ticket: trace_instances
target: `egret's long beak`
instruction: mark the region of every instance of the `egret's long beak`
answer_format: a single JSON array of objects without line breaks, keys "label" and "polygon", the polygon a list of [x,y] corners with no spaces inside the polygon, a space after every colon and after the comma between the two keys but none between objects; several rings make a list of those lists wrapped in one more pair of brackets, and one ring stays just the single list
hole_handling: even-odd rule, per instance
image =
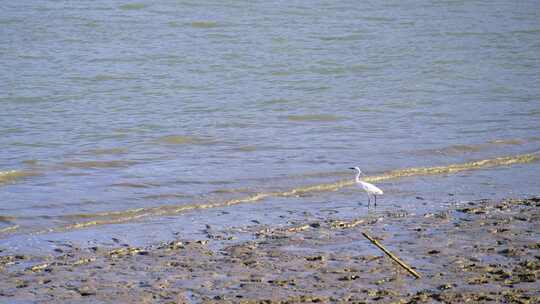
[{"label": "egret's long beak", "polygon": [[351,167],[351,168],[348,169],[355,170],[355,168],[353,168]]}]

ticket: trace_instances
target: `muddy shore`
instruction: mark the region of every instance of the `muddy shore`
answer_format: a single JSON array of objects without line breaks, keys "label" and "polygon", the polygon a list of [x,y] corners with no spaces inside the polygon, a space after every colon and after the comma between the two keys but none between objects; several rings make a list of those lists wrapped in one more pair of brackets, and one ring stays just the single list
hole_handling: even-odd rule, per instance
[{"label": "muddy shore", "polygon": [[[254,222],[251,226],[219,230],[207,226],[205,239],[194,240],[179,237],[176,241],[159,243],[145,248],[137,248],[114,238],[114,246],[96,246],[85,248],[64,244],[56,249],[56,254],[47,256],[3,255],[0,247],[0,303],[42,302],[55,303],[304,303],[312,302],[389,303],[499,303],[540,303],[540,197],[524,199],[509,199],[501,201],[479,200],[458,205],[442,212],[425,214],[377,213],[347,221],[336,219],[291,223],[276,228]],[[416,280],[362,236],[362,232],[367,232],[422,275]]]}]

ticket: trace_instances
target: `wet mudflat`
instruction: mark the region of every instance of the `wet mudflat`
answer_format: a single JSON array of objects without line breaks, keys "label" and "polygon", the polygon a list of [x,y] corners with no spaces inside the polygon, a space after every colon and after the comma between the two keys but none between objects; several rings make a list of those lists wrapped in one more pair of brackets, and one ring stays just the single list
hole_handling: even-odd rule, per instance
[{"label": "wet mudflat", "polygon": [[[207,225],[205,239],[196,240],[180,239],[143,248],[135,247],[116,239],[113,246],[81,248],[65,243],[51,256],[5,255],[0,258],[0,298],[1,302],[114,303],[289,303],[324,302],[430,303],[434,302],[455,303],[474,302],[538,303],[540,299],[539,279],[540,273],[540,197],[524,199],[509,199],[501,201],[480,200],[462,204],[442,212],[425,214],[375,213],[357,219],[342,221],[338,219],[299,222],[274,228],[253,221],[253,225],[219,230]],[[362,236],[363,230],[373,236],[423,276],[416,280]]]}]

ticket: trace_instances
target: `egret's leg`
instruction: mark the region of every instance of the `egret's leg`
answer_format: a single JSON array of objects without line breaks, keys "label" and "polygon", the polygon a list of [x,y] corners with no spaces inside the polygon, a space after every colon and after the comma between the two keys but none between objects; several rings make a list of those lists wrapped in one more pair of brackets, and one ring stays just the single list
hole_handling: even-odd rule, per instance
[{"label": "egret's leg", "polygon": [[369,207],[371,202],[371,198],[368,192],[367,196],[368,194],[368,207]]},{"label": "egret's leg", "polygon": [[376,199],[376,195],[374,195],[374,203],[375,207],[377,204]]}]

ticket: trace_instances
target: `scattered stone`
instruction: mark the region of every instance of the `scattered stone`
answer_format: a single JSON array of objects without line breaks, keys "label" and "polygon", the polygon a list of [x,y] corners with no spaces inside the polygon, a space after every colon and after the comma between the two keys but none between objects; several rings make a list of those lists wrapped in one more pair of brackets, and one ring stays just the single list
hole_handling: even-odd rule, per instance
[{"label": "scattered stone", "polygon": [[538,243],[531,243],[527,245],[527,248],[531,249],[540,250],[540,242],[536,242]]},{"label": "scattered stone", "polygon": [[519,255],[519,251],[517,249],[509,247],[499,251],[498,253],[505,256],[510,257],[514,257]]},{"label": "scattered stone", "polygon": [[78,289],[79,294],[84,297],[89,296],[95,295],[97,294],[95,290],[93,290],[85,288],[80,288],[82,289]]},{"label": "scattered stone", "polygon": [[472,214],[480,215],[478,214],[484,214],[488,211],[484,210],[486,209],[481,207],[477,208],[473,208],[465,207],[467,208],[461,208],[456,210],[463,213]]},{"label": "scattered stone", "polygon": [[317,222],[316,223],[312,223],[311,222],[310,227],[315,228],[320,228],[321,226],[321,224]]},{"label": "scattered stone", "polygon": [[82,258],[73,263],[74,266],[77,266],[87,264],[95,260],[95,258]]},{"label": "scattered stone", "polygon": [[348,275],[338,278],[339,281],[350,281],[358,279],[360,277],[357,275]]},{"label": "scattered stone", "polygon": [[306,257],[306,260],[309,261],[324,261],[325,257],[324,259],[324,256],[314,256],[310,257]]},{"label": "scattered stone", "polygon": [[28,281],[24,280],[18,280],[20,279],[16,280],[15,284],[16,288],[23,288],[28,287]]},{"label": "scattered stone", "polygon": [[46,270],[49,266],[49,264],[45,263],[43,264],[41,264],[30,267],[30,270],[33,272],[38,272]]},{"label": "scattered stone", "polygon": [[454,284],[450,284],[446,283],[448,284],[439,285],[438,288],[440,290],[447,290],[451,289],[456,285]]}]

